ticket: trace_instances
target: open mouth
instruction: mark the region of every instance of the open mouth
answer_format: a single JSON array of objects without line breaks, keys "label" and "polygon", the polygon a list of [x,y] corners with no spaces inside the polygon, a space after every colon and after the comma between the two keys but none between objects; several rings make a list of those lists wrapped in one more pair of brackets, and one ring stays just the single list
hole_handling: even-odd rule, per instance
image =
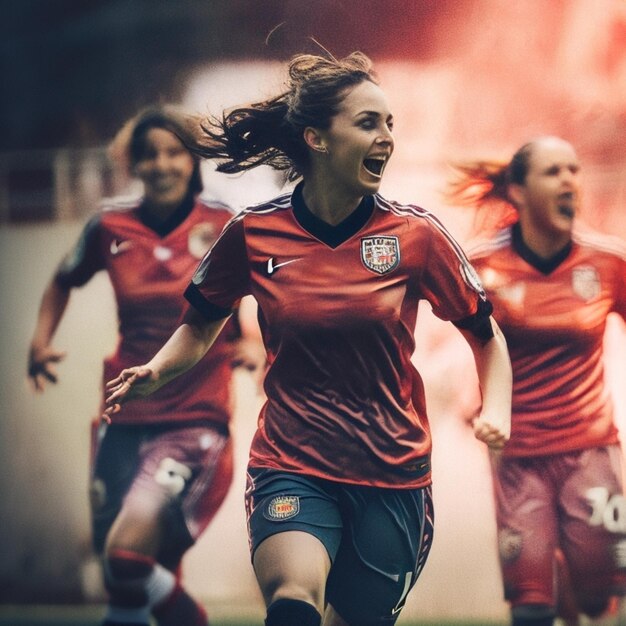
[{"label": "open mouth", "polygon": [[567,193],[560,194],[558,198],[558,212],[562,215],[569,218],[573,218],[575,215],[575,194],[569,192],[565,192]]},{"label": "open mouth", "polygon": [[386,157],[372,157],[364,159],[363,164],[364,168],[371,174],[376,177],[380,178],[384,169],[386,162]]}]

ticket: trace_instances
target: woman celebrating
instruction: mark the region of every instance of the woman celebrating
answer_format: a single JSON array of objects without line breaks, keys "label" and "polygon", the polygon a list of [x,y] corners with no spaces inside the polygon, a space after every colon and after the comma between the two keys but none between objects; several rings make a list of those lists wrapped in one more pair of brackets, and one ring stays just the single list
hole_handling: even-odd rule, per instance
[{"label": "woman celebrating", "polygon": [[552,626],[557,604],[553,580],[554,566],[558,566],[560,585],[559,594],[563,599],[572,593],[575,605],[570,624],[578,624],[578,611],[595,618],[606,611],[618,575],[617,550],[624,537],[624,522],[617,514],[625,511],[621,480],[621,455],[611,402],[604,384],[603,339],[607,317],[611,312],[626,318],[626,247],[616,239],[574,229],[580,201],[579,160],[571,145],[558,137],[541,137],[521,147],[508,164],[477,162],[460,166],[461,177],[453,184],[452,195],[459,202],[469,202],[504,221],[492,237],[474,247],[471,258],[482,279],[509,346],[513,371],[512,437],[493,468],[500,556],[506,598],[511,605],[513,626]]},{"label": "woman celebrating", "polygon": [[[148,624],[152,612],[160,626],[207,626],[206,613],[181,588],[177,570],[184,554],[204,530],[226,496],[232,477],[232,450],[228,429],[231,413],[230,384],[234,345],[238,332],[234,323],[221,337],[195,373],[187,374],[149,399],[136,402],[113,424],[96,434],[91,493],[94,545],[103,554],[105,582],[110,598],[105,625]],[[185,118],[172,108],[163,107],[144,110],[124,126],[111,146],[113,154],[131,165],[132,171],[143,183],[145,195],[139,204],[112,205],[89,221],[76,245],[55,273],[44,294],[30,350],[28,373],[35,389],[42,392],[47,381],[56,382],[55,364],[64,356],[50,344],[64,313],[72,290],[85,284],[97,271],[106,270],[111,280],[118,306],[120,336],[116,351],[104,364],[104,381],[138,360],[149,358],[174,331],[184,306],[183,291],[199,261],[233,214],[225,206],[207,206],[197,198],[202,188],[198,160],[185,146],[190,134]]]},{"label": "woman celebrating", "polygon": [[359,52],[341,60],[300,54],[290,62],[288,90],[274,99],[233,110],[220,122],[204,124],[205,142],[198,150],[206,158],[221,160],[220,171],[237,173],[263,163],[289,171],[290,179],[303,178],[292,193],[247,210],[232,220],[200,265],[186,293],[191,305],[183,323],[164,347],[146,365],[128,369],[109,384],[108,416],[119,411],[119,403],[151,393],[201,359],[238,301],[247,294],[255,296],[270,367],[265,380],[266,401],[251,448],[246,499],[253,566],[267,606],[267,626],[322,624],[359,626],[394,623],[425,562],[432,540],[431,441],[421,378],[409,361],[415,347],[413,334],[420,300],[428,300],[437,315],[458,325],[474,352],[484,395],[483,411],[474,424],[476,437],[498,450],[508,438],[510,413],[510,365],[504,341],[490,315],[490,305],[458,245],[428,210],[391,203],[377,194],[386,165],[393,152],[392,117],[385,96],[372,73],[369,59]]}]

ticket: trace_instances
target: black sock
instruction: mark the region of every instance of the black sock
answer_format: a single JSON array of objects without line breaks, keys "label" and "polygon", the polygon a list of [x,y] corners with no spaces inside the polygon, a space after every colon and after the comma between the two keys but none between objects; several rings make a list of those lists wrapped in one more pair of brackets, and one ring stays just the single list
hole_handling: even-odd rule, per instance
[{"label": "black sock", "polygon": [[279,599],[271,604],[268,608],[265,622],[265,626],[321,626],[321,616],[313,605],[303,601],[290,599]]}]

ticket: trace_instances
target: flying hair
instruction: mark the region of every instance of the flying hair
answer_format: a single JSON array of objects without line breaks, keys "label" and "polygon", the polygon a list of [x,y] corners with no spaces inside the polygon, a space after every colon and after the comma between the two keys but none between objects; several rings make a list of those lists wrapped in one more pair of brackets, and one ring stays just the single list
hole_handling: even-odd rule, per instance
[{"label": "flying hair", "polygon": [[370,59],[362,52],[354,52],[339,60],[331,56],[300,54],[295,56],[289,61],[287,87],[284,92],[268,100],[238,107],[222,114],[221,118],[206,118],[200,124],[199,137],[193,151],[201,157],[218,161],[217,171],[227,173],[241,172],[265,164],[277,170],[287,170],[289,180],[294,180],[303,175],[309,164],[309,149],[303,138],[303,130],[308,127],[326,130],[337,113],[346,94],[351,88],[365,81],[377,82]]}]

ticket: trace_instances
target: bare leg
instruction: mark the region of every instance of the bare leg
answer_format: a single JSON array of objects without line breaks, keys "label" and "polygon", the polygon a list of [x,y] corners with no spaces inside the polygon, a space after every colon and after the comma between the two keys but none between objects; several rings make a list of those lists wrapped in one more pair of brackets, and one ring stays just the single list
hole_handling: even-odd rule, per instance
[{"label": "bare leg", "polygon": [[263,541],[255,551],[253,562],[255,572],[266,606],[270,606],[273,602],[283,599],[299,600],[313,605],[320,614],[324,614],[324,590],[331,563],[324,545],[314,536],[300,531],[288,531],[273,535]]}]

